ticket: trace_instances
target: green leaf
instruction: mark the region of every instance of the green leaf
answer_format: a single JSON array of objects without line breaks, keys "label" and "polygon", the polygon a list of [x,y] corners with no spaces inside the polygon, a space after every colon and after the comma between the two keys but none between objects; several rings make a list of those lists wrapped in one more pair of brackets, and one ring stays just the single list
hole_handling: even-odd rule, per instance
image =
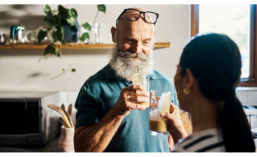
[{"label": "green leaf", "polygon": [[48,13],[46,17],[45,18],[46,23],[50,26],[55,26],[56,24],[56,18],[52,13]]},{"label": "green leaf", "polygon": [[75,25],[75,19],[72,17],[68,18],[66,20],[67,23],[73,26]]},{"label": "green leaf", "polygon": [[81,41],[85,41],[86,39],[90,39],[90,37],[89,33],[85,32],[85,34],[84,32],[80,38]]},{"label": "green leaf", "polygon": [[52,36],[54,40],[54,42],[58,41],[59,40],[58,37],[57,32],[53,32],[52,35]]},{"label": "green leaf", "polygon": [[103,4],[99,4],[98,6],[97,4],[98,11],[104,12],[105,14],[106,10],[106,6]]},{"label": "green leaf", "polygon": [[57,36],[59,41],[63,42],[63,36],[62,29],[59,27],[57,27]]},{"label": "green leaf", "polygon": [[72,8],[69,10],[69,12],[71,16],[72,17],[76,19],[78,15],[77,16],[77,12],[76,9]]},{"label": "green leaf", "polygon": [[40,30],[37,37],[38,39],[38,43],[40,43],[47,35],[47,31],[41,30]]},{"label": "green leaf", "polygon": [[53,16],[55,17],[55,27],[60,27],[62,24],[61,20],[62,22],[62,17],[58,15]]},{"label": "green leaf", "polygon": [[59,11],[58,15],[62,18],[60,19],[65,19],[70,18],[69,12],[68,9],[64,8],[62,5],[58,5],[58,13]]},{"label": "green leaf", "polygon": [[62,40],[62,34],[64,34],[60,31],[63,30],[59,27],[57,27],[57,30],[52,33],[52,36],[54,40],[54,42],[58,41],[62,42],[63,38]]},{"label": "green leaf", "polygon": [[62,25],[60,28],[61,33],[64,33],[64,27]]},{"label": "green leaf", "polygon": [[46,3],[44,10],[45,13],[47,14],[52,12],[50,6],[47,4]]},{"label": "green leaf", "polygon": [[49,55],[56,55],[57,53],[57,49],[59,48],[57,48],[52,44],[50,45],[48,45],[45,50],[44,55],[44,56]]},{"label": "green leaf", "polygon": [[82,26],[87,30],[91,31],[91,25],[87,22],[88,23],[84,23]]}]

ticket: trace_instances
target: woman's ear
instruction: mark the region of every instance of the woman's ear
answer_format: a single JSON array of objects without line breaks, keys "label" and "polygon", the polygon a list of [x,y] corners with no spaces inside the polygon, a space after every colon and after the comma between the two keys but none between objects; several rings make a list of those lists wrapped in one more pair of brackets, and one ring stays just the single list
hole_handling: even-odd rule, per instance
[{"label": "woman's ear", "polygon": [[114,43],[117,42],[117,31],[115,27],[113,27],[111,28],[112,40]]},{"label": "woman's ear", "polygon": [[191,70],[187,68],[184,76],[183,82],[184,86],[184,90],[186,90],[190,92],[191,90],[192,92],[192,86],[193,88],[194,82],[195,80],[194,75],[193,75]]}]

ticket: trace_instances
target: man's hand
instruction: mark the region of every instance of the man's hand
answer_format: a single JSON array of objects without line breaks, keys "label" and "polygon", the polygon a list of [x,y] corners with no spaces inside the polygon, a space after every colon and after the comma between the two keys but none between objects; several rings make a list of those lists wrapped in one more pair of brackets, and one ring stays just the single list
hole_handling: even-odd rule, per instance
[{"label": "man's hand", "polygon": [[145,91],[143,87],[138,85],[133,85],[122,89],[122,90],[119,98],[117,102],[114,106],[119,113],[119,115],[124,116],[129,114],[132,109],[135,109],[144,110],[147,108],[144,104],[143,106],[142,103],[149,103],[149,94]]},{"label": "man's hand", "polygon": [[120,125],[121,122],[125,116],[129,114],[132,109],[137,109],[142,110],[146,109],[146,106],[142,105],[141,104],[149,101],[149,97],[148,93],[144,90],[142,86],[131,86],[123,89],[117,102],[113,108],[102,118],[100,122],[94,125],[76,128],[74,139],[75,146],[75,150],[78,151],[101,152],[105,150],[115,133]]}]

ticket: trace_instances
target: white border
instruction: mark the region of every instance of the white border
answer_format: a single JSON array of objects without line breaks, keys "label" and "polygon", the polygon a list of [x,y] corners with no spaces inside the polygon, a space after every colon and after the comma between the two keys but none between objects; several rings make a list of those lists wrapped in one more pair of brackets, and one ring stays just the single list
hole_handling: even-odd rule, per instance
[{"label": "white border", "polygon": [[7,0],[9,1],[4,0],[0,0],[0,4],[197,4],[201,3],[202,4],[257,4],[257,0],[129,0],[131,1],[125,0]]},{"label": "white border", "polygon": [[256,157],[256,153],[213,153],[215,152],[209,153],[177,153],[173,152],[169,153],[64,153],[58,152],[60,153],[3,153],[0,155],[7,156],[17,156],[36,157],[34,156],[41,157],[46,157],[44,156],[53,157],[107,157],[105,156],[112,157],[157,157],[239,157],[247,155],[249,157]]}]

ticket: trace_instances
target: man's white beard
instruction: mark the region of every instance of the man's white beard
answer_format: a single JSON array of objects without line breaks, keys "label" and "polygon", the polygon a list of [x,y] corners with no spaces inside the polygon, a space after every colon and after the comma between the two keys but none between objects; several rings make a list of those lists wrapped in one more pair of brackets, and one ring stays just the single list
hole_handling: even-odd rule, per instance
[{"label": "man's white beard", "polygon": [[[151,74],[153,69],[153,64],[152,47],[151,49],[148,56],[142,52],[137,53],[125,52],[121,52],[118,50],[118,46],[116,45],[113,51],[112,57],[110,61],[110,65],[112,69],[116,72],[116,75],[120,77],[129,81],[132,81],[132,74],[135,73],[139,72],[143,72]],[[137,56],[137,59],[135,60],[134,61],[133,57]]]}]

